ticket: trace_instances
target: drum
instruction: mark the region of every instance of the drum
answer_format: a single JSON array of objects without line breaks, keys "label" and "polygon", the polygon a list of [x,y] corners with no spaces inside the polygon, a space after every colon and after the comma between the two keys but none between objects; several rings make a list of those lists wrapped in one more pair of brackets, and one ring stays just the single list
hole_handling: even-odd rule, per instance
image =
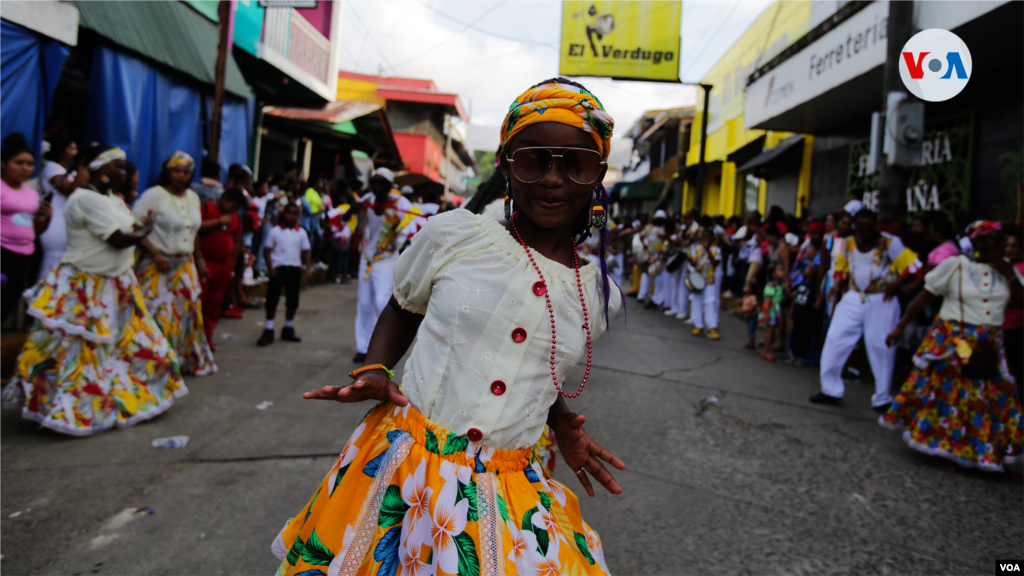
[{"label": "drum", "polygon": [[660,274],[665,268],[665,262],[659,259],[648,266],[647,270],[647,274],[652,278],[654,278]]},{"label": "drum", "polygon": [[668,259],[667,263],[665,268],[668,272],[673,273],[680,269],[686,261],[686,255],[682,252],[678,252]]},{"label": "drum", "polygon": [[701,292],[706,286],[706,280],[700,272],[692,271],[684,277],[684,282],[690,292]]}]

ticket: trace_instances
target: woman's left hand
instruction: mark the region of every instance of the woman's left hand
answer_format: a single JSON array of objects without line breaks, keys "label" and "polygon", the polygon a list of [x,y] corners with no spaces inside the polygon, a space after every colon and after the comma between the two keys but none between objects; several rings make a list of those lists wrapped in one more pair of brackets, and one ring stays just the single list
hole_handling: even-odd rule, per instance
[{"label": "woman's left hand", "polygon": [[567,466],[576,473],[577,478],[589,495],[594,498],[595,494],[587,473],[591,475],[612,494],[621,494],[622,488],[602,463],[602,460],[621,470],[625,469],[624,463],[593,440],[583,428],[586,419],[583,415],[567,412],[559,415],[552,428],[555,434],[557,446]]},{"label": "woman's left hand", "polygon": [[35,216],[41,221],[49,221],[52,217],[53,213],[53,209],[49,202],[41,202]]},{"label": "woman's left hand", "polygon": [[201,281],[206,281],[209,277],[209,272],[205,262],[201,260],[196,263],[197,273]]}]

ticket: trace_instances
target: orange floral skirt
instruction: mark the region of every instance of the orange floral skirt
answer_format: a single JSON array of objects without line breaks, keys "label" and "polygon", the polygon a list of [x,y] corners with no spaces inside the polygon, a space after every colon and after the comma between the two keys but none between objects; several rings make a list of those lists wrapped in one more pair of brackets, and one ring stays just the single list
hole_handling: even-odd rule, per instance
[{"label": "orange floral skirt", "polygon": [[582,519],[578,500],[569,489],[549,477],[534,449],[502,450],[481,446],[430,421],[412,407],[401,408],[389,403],[375,406],[356,429],[340,456],[307,505],[287,523],[272,545],[273,552],[281,561],[279,575],[431,574],[490,575],[507,574],[607,574],[600,538]]}]

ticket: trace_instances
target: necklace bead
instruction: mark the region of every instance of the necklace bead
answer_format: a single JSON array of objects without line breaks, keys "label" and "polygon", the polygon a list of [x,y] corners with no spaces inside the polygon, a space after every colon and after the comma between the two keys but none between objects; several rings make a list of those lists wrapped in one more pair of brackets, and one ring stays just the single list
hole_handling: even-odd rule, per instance
[{"label": "necklace bead", "polygon": [[563,391],[557,380],[555,365],[556,333],[554,314],[550,299],[550,293],[547,289],[545,279],[530,250],[519,234],[515,221],[516,213],[513,213],[510,220],[517,239],[524,249],[532,265],[541,280],[532,286],[535,294],[544,296],[549,313],[552,331],[552,343],[550,361],[552,379],[556,388],[561,395],[568,398],[576,398],[581,394],[589,376],[591,364],[591,332],[589,328],[589,318],[582,288],[578,259],[578,253],[576,249],[575,239],[572,240],[572,249],[574,268],[579,296],[583,311],[584,321],[582,328],[586,331],[587,363],[585,374],[577,391],[573,394],[569,394]]}]

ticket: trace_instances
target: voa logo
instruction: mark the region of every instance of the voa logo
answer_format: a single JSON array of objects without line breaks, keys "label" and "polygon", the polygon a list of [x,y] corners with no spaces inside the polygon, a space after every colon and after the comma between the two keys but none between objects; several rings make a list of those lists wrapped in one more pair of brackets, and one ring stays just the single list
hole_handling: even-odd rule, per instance
[{"label": "voa logo", "polygon": [[950,31],[939,29],[928,29],[915,34],[903,47],[899,64],[900,75],[907,89],[919,99],[931,102],[939,102],[948,100],[960,93],[967,86],[972,70],[972,62],[970,53],[967,47],[959,37]]},{"label": "voa logo", "polygon": [[1008,561],[1001,561],[997,563],[999,568],[999,573],[1019,572],[1021,571],[1019,562]]}]

